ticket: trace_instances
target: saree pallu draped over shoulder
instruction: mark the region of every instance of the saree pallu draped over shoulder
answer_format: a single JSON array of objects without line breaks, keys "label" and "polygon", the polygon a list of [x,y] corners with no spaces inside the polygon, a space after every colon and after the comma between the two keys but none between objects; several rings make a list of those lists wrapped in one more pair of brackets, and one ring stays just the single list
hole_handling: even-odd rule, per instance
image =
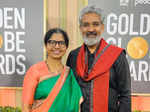
[{"label": "saree pallu draped over shoulder", "polygon": [[[82,101],[83,100],[81,91],[79,86],[75,79],[75,78],[71,69],[68,68],[70,67],[64,67],[64,68],[63,72],[59,75],[54,76],[50,77],[47,78],[43,80],[36,84],[35,89],[31,91],[34,91],[34,93],[32,93],[30,98],[34,100],[28,100],[28,102],[28,104],[33,104],[35,100],[39,100],[44,99],[44,101],[38,107],[31,110],[31,112],[79,112],[80,110],[80,105]],[[23,88],[23,102],[26,103],[25,99],[26,95],[25,94],[25,90],[27,94],[27,92],[25,88]],[[29,101],[33,101],[32,102],[29,102]],[[29,97],[29,95],[26,96]],[[24,81],[26,81],[25,79]],[[30,86],[29,84],[28,86]],[[24,83],[25,85],[25,82]]]}]

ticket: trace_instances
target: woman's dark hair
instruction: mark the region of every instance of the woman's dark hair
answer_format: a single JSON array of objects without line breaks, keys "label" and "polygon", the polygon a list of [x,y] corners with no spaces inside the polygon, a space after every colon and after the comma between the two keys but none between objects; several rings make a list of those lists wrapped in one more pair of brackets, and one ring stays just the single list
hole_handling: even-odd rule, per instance
[{"label": "woman's dark hair", "polygon": [[62,34],[65,41],[65,44],[68,49],[69,41],[69,39],[67,33],[63,30],[59,28],[54,28],[49,30],[48,30],[46,34],[45,33],[44,44],[47,45],[48,40],[51,38],[54,33],[58,33]]}]

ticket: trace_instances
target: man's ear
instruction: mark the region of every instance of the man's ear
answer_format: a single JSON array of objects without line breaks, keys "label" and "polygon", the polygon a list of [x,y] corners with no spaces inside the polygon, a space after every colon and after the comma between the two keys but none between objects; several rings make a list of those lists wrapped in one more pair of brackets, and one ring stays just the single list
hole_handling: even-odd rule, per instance
[{"label": "man's ear", "polygon": [[104,24],[101,24],[101,33],[105,32],[104,31]]},{"label": "man's ear", "polygon": [[82,25],[80,23],[79,27],[81,33],[82,31]]}]

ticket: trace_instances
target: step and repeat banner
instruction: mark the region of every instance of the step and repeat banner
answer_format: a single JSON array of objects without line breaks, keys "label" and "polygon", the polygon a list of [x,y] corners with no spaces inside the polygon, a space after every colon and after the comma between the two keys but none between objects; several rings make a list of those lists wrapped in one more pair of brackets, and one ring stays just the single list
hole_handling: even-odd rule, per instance
[{"label": "step and repeat banner", "polygon": [[128,62],[129,62],[132,84],[131,82],[132,88],[132,93],[135,94],[150,94],[150,51],[149,47],[150,39],[150,0],[89,0],[89,5],[96,5],[96,6],[101,8],[104,10],[105,18],[105,32],[103,36],[104,36],[105,40],[110,43],[126,49]]},{"label": "step and repeat banner", "polygon": [[31,65],[40,61],[43,59],[43,0],[38,0],[40,1],[34,0],[29,0],[31,1],[25,0],[1,0],[0,3],[0,87],[21,87],[24,76],[27,70]]},{"label": "step and repeat banner", "polygon": [[[33,0],[28,1],[12,0],[14,1],[8,0],[1,0],[0,3],[0,87],[21,87],[24,76],[28,68],[33,64],[39,61],[43,60],[43,26],[44,16],[43,12],[44,8],[43,0],[39,1]],[[150,94],[150,52],[149,47],[150,39],[150,0],[89,0],[88,3],[90,5],[96,5],[104,10],[105,18],[105,32],[102,36],[110,43],[126,49],[127,55],[127,60],[128,58],[131,73],[132,87],[132,93],[139,94]]]}]

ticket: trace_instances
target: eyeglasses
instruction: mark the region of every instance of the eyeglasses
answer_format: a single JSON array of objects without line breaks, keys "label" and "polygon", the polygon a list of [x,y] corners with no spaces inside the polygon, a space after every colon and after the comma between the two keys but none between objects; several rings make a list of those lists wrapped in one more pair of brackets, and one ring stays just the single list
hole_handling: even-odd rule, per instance
[{"label": "eyeglasses", "polygon": [[65,47],[66,46],[65,41],[58,41],[52,40],[48,40],[47,44],[48,42],[48,46],[49,44],[51,47],[55,47],[58,43],[59,47]]}]

